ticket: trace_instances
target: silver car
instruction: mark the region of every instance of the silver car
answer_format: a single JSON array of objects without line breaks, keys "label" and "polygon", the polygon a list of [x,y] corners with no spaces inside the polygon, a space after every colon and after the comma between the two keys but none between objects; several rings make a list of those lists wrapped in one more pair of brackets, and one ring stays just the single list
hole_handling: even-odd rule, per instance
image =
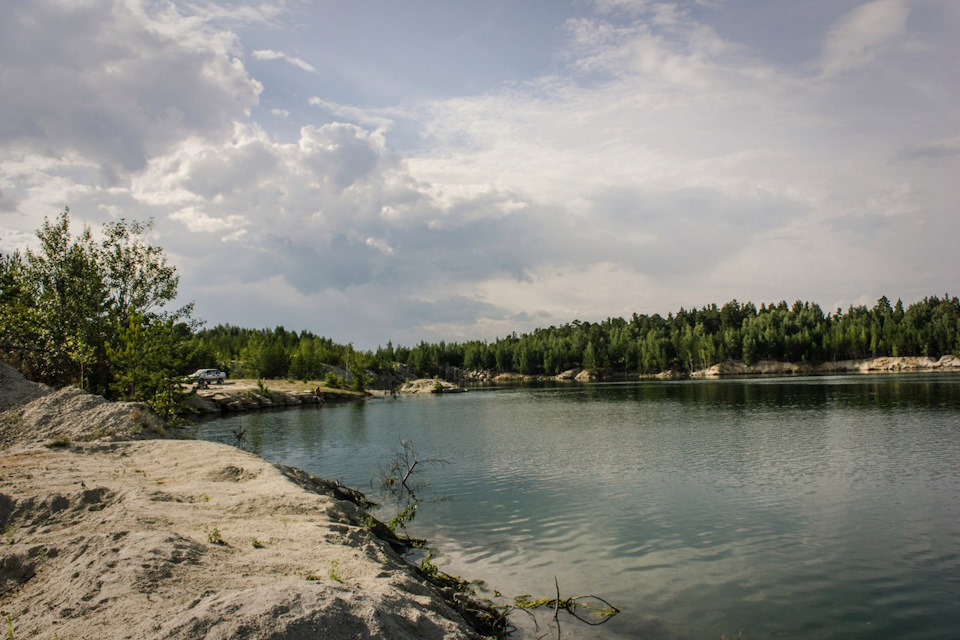
[{"label": "silver car", "polygon": [[223,384],[227,374],[217,369],[200,369],[187,377],[191,378],[195,378],[200,381],[207,382],[216,382],[219,384]]}]

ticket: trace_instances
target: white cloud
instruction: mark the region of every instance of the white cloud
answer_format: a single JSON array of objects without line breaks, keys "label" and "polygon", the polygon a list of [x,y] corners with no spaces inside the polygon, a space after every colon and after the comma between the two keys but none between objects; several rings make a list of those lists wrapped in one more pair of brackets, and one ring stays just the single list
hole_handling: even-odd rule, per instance
[{"label": "white cloud", "polygon": [[388,255],[393,253],[393,248],[384,240],[380,238],[368,237],[365,242],[367,246],[375,248],[382,253]]},{"label": "white cloud", "polygon": [[[556,323],[740,299],[803,298],[834,302],[870,291],[907,296],[883,285],[940,293],[960,264],[949,241],[960,233],[956,219],[958,146],[951,108],[960,98],[956,84],[944,81],[942,43],[904,50],[906,5],[888,0],[870,3],[838,18],[803,71],[786,71],[762,51],[730,41],[688,4],[609,0],[564,26],[564,55],[549,74],[478,95],[412,97],[402,105],[360,107],[311,77],[283,96],[288,81],[271,83],[278,65],[256,65],[257,79],[243,66],[241,33],[258,21],[280,21],[286,8],[248,5],[238,18],[229,18],[215,5],[143,5],[133,0],[99,0],[83,4],[23,3],[0,8],[0,63],[24,90],[0,92],[0,236],[5,247],[67,204],[82,221],[155,216],[157,238],[182,269],[181,291],[212,322],[309,328],[359,343],[485,337]],[[300,63],[263,38],[251,58]],[[870,72],[882,54],[886,73]],[[803,75],[815,66],[824,72],[817,77]]]},{"label": "white cloud", "polygon": [[316,68],[312,65],[298,57],[290,56],[282,52],[271,50],[256,50],[252,52],[253,58],[259,60],[282,60],[305,71],[312,73],[317,73]]},{"label": "white cloud", "polygon": [[184,224],[192,232],[212,233],[229,232],[221,235],[224,240],[237,240],[247,233],[242,227],[245,218],[237,215],[229,215],[222,218],[212,217],[194,207],[186,207],[170,214],[170,218]]},{"label": "white cloud", "polygon": [[838,20],[828,33],[823,45],[820,64],[824,75],[832,76],[856,69],[868,64],[897,42],[898,37],[903,34],[910,9],[903,0],[873,0],[854,9]]},{"label": "white cloud", "polygon": [[210,28],[177,14],[171,7],[154,13],[134,0],[119,0],[66,4],[47,0],[27,3],[4,3],[0,13],[0,35],[4,89],[0,93],[0,142],[6,150],[14,147],[51,158],[62,158],[71,154],[99,164],[108,174],[139,169],[153,156],[188,135],[216,136],[230,128],[233,120],[256,102],[262,86],[247,75],[237,56],[240,47],[232,34]]}]

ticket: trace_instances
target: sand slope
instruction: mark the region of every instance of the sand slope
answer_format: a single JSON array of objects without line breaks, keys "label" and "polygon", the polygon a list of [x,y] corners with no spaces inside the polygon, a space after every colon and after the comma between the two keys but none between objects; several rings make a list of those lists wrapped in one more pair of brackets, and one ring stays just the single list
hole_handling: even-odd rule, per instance
[{"label": "sand slope", "polygon": [[[371,530],[372,519],[332,484],[301,471],[273,464],[229,446],[201,441],[163,439],[118,441],[119,418],[111,429],[91,417],[102,403],[94,403],[71,421],[66,407],[88,401],[68,392],[58,401],[50,395],[5,412],[0,430],[8,434],[0,459],[0,617],[11,622],[14,638],[50,637],[73,638],[478,638],[449,603]],[[68,430],[71,443],[58,447],[44,447],[43,438]],[[172,434],[151,424],[137,435],[161,439]],[[99,440],[87,437],[99,429]]]}]

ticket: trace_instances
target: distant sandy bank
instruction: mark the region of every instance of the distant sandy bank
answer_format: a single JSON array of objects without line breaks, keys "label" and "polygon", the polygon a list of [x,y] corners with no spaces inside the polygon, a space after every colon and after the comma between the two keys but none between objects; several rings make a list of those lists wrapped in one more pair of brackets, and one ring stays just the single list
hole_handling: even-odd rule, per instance
[{"label": "distant sandy bank", "polygon": [[883,357],[812,364],[783,362],[770,360],[763,360],[751,365],[738,361],[720,363],[708,368],[691,373],[690,378],[714,378],[744,376],[821,375],[855,373],[867,374],[877,373],[955,371],[960,372],[960,357],[949,355],[940,358],[916,357]]}]

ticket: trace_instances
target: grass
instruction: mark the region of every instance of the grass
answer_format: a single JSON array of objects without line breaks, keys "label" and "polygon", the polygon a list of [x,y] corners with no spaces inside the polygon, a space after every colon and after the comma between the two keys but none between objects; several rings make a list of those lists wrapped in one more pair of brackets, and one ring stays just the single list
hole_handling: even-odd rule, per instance
[{"label": "grass", "polygon": [[51,440],[44,444],[44,446],[51,449],[56,448],[63,448],[69,446],[71,442],[70,437],[62,435]]},{"label": "grass", "polygon": [[431,555],[429,551],[419,564],[419,570],[425,577],[435,577],[439,575],[439,569],[435,564],[430,561]]},{"label": "grass", "polygon": [[217,526],[212,526],[214,527],[206,529],[207,537],[209,543],[217,545],[226,546],[227,544],[223,538]]},{"label": "grass", "polygon": [[258,539],[254,537],[251,542],[253,548],[257,549],[261,549],[265,547],[264,543]]},{"label": "grass", "polygon": [[329,575],[330,579],[338,583],[344,583],[342,576],[338,573],[339,565],[338,560],[331,560],[330,563]]},{"label": "grass", "polygon": [[7,545],[13,545],[15,542],[14,529],[12,525],[8,523],[4,529],[4,533]]}]

